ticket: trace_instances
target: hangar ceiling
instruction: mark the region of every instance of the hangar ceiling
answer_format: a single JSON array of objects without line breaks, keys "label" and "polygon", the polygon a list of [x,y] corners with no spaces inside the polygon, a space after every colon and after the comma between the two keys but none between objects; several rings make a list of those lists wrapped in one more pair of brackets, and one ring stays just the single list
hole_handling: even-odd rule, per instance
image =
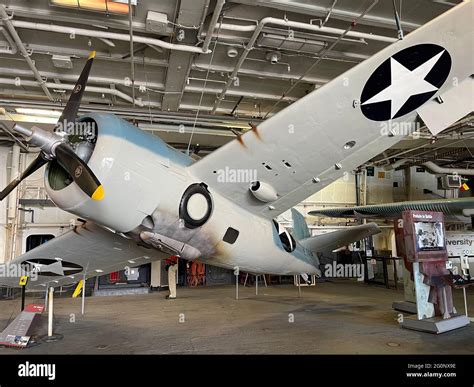
[{"label": "hangar ceiling", "polygon": [[[91,50],[98,51],[84,97],[82,111],[108,111],[132,120],[143,129],[151,131],[178,148],[186,148],[194,126],[193,145],[199,143],[202,154],[209,152],[235,137],[236,131],[247,130],[249,121],[256,123],[275,113],[369,57],[398,38],[392,2],[388,0],[227,0],[132,0],[132,21],[128,11],[128,0],[1,0],[39,76],[35,75],[3,21],[0,27],[0,108],[6,109],[7,114],[0,117],[0,141],[11,141],[8,131],[13,119],[51,127],[57,118],[57,112],[65,102]],[[405,140],[370,162],[382,165],[403,156],[411,160],[431,158],[438,152],[447,153],[444,161],[464,165],[471,162],[474,144],[469,135],[472,130],[472,118],[468,117],[436,141],[427,134]],[[409,33],[461,1],[427,0],[407,1],[395,0],[404,33]],[[366,11],[355,27],[342,38],[344,31]]]}]

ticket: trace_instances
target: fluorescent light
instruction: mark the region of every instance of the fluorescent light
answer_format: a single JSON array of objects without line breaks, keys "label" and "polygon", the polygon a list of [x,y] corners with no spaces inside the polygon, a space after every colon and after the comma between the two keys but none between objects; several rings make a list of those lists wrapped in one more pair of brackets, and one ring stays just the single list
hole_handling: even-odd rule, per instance
[{"label": "fluorescent light", "polygon": [[61,112],[52,110],[37,109],[31,108],[15,108],[16,112],[20,114],[30,115],[46,117],[55,117],[59,118],[61,116]]},{"label": "fluorescent light", "polygon": [[[50,4],[53,5],[93,11],[104,12],[119,14],[129,14],[128,5],[128,0],[127,0],[126,5],[123,1],[117,2],[109,0],[50,0]],[[132,5],[134,2],[132,0]]]},{"label": "fluorescent light", "polygon": [[[110,0],[113,2],[125,4],[128,4],[129,0]],[[131,0],[131,5],[135,5],[136,7],[137,3],[137,0]]]}]

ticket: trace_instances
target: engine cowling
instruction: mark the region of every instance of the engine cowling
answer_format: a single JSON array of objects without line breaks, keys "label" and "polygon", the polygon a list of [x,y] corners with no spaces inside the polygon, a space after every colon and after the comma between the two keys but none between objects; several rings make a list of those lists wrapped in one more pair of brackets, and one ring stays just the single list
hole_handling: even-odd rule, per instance
[{"label": "engine cowling", "polygon": [[[76,153],[85,160],[101,182],[105,191],[105,198],[100,201],[93,201],[80,189],[56,162],[51,162],[46,169],[45,180],[45,187],[52,201],[60,208],[81,217],[91,220],[120,232],[127,232],[134,229],[141,224],[144,218],[152,213],[165,200],[169,200],[170,195],[160,195],[172,186],[177,189],[186,187],[186,182],[169,173],[171,170],[189,165],[192,161],[186,156],[170,147],[157,137],[143,131],[114,115],[98,113],[94,113],[81,118],[79,122],[79,129],[83,129],[87,124],[94,127],[96,138],[88,144],[77,144]],[[179,206],[170,204],[170,208]]]}]

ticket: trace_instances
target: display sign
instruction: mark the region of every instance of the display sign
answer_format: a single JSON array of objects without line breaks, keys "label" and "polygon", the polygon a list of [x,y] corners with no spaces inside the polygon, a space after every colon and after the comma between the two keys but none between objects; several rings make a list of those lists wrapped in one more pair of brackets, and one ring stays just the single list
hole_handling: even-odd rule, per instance
[{"label": "display sign", "polygon": [[466,255],[470,256],[474,256],[474,232],[451,232],[447,231],[446,234],[446,245],[449,257],[458,257]]},{"label": "display sign", "polygon": [[443,213],[439,212],[425,211],[409,211],[402,212],[403,224],[403,232],[406,257],[409,262],[437,261],[447,259],[447,254],[445,238],[444,217]]}]

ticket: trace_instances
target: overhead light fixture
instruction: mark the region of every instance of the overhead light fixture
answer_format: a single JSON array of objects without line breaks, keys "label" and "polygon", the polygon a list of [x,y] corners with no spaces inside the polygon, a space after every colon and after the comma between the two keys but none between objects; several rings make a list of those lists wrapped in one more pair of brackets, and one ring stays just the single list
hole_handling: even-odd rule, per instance
[{"label": "overhead light fixture", "polygon": [[266,60],[270,62],[272,64],[278,64],[281,58],[281,53],[278,51],[273,51],[271,52],[267,52],[266,57],[265,55]]},{"label": "overhead light fixture", "polygon": [[234,47],[229,47],[227,50],[227,55],[228,57],[233,58],[237,56],[238,54],[238,50]]},{"label": "overhead light fixture", "polygon": [[[107,13],[120,14],[125,15],[129,13],[128,4],[128,0],[121,1],[103,0],[50,0],[50,5],[57,6],[80,9],[83,10],[88,10]],[[131,1],[132,5],[136,5],[137,0]]]},{"label": "overhead light fixture", "polygon": [[55,117],[59,118],[61,116],[61,112],[52,110],[37,109],[29,108],[15,108],[16,112],[20,114],[31,115],[45,117]]}]

